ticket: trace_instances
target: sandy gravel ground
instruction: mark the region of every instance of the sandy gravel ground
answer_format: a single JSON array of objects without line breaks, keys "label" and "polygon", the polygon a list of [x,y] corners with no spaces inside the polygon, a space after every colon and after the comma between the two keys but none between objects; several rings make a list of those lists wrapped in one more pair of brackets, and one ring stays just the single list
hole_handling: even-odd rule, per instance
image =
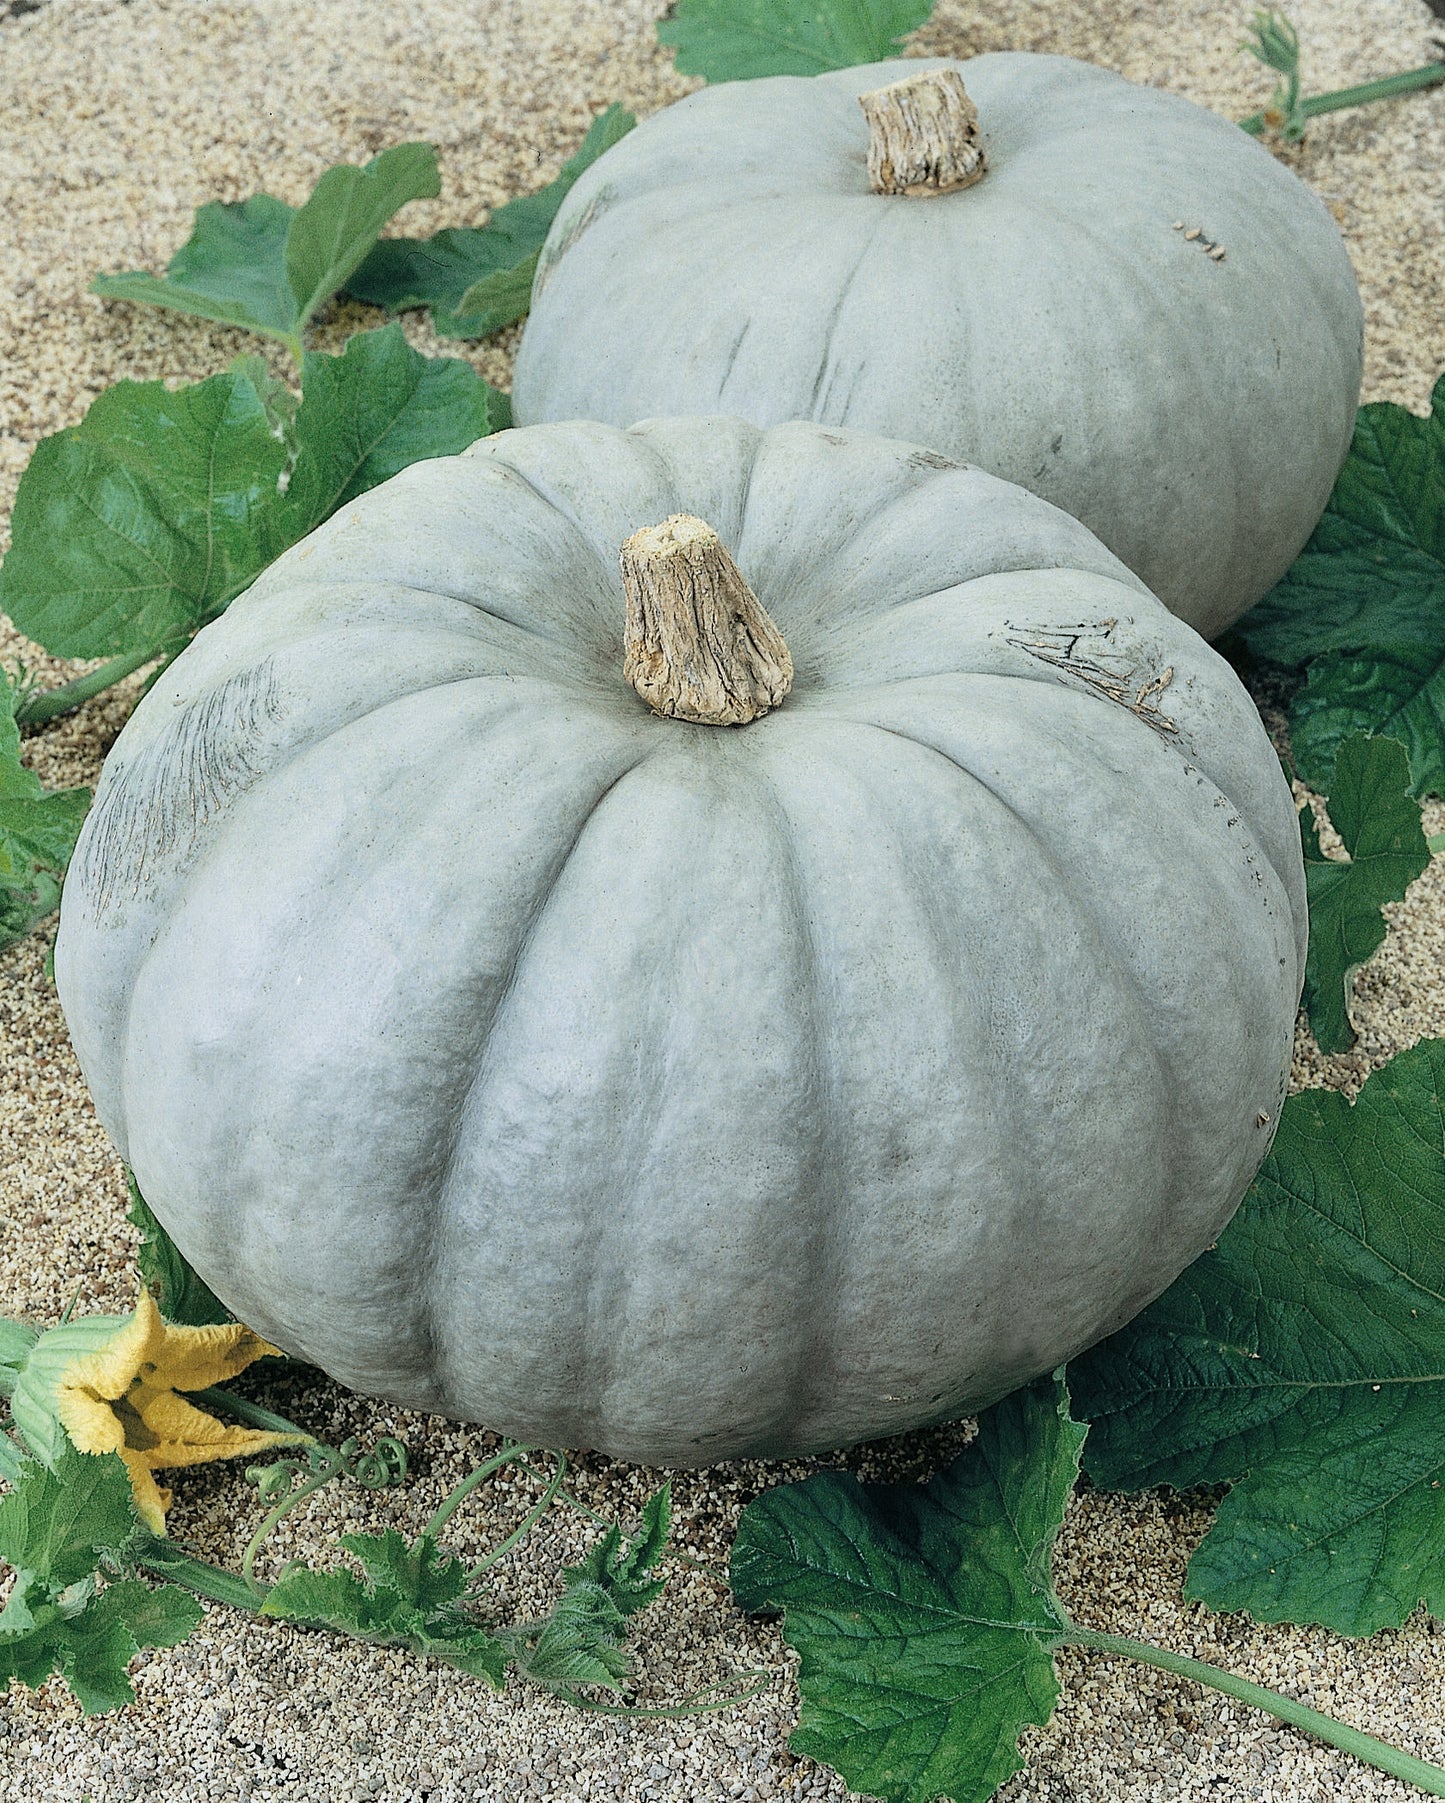
[{"label": "sandy gravel ground", "polygon": [[[10,0],[0,18],[0,520],[36,439],[78,419],[100,389],[122,377],[200,379],[256,345],[241,335],[87,297],[94,271],[161,266],[186,235],[195,205],[265,189],[299,202],[324,166],[420,136],[439,146],[445,193],[406,215],[408,232],[479,220],[486,207],[550,178],[595,111],[614,98],[645,114],[687,91],[652,41],[656,0],[311,0],[55,0],[23,15]],[[501,1699],[455,1672],[214,1609],[188,1645],[142,1659],[135,1707],[89,1722],[59,1685],[0,1699],[0,1798],[9,1803],[349,1800],[841,1798],[843,1784],[784,1746],[796,1707],[791,1660],[773,1627],[748,1624],[708,1571],[679,1566],[640,1635],[641,1701],[662,1704],[723,1675],[764,1667],[772,1683],[745,1708],[680,1722],[582,1716],[514,1683]],[[1200,1653],[1445,1763],[1445,1630],[1418,1618],[1366,1645],[1209,1614],[1179,1602],[1183,1566],[1208,1522],[1198,1499],[1079,1496],[1059,1555],[1065,1600],[1084,1623]],[[128,1307],[132,1296],[121,1170],[92,1114],[43,965],[46,934],[0,954],[0,1312],[52,1319],[74,1291],[81,1310]],[[1016,1803],[1401,1798],[1418,1794],[1185,1683],[1093,1656],[1065,1654],[1058,1716],[1026,1742],[1032,1765],[1002,1793]],[[1349,241],[1368,307],[1366,395],[1422,407],[1445,358],[1445,94],[1322,120],[1294,164],[1330,204]],[[915,46],[928,54],[1024,47],[1086,56],[1236,116],[1264,103],[1269,77],[1237,52],[1245,8],[1202,0],[945,0]],[[335,1488],[279,1540],[278,1558],[317,1552],[338,1529],[387,1523],[415,1533],[438,1498],[493,1442],[437,1419],[397,1417],[319,1383],[290,1379],[271,1400],[326,1436],[403,1432],[419,1473],[400,1497]],[[1296,1080],[1354,1087],[1391,1053],[1445,1026],[1445,860],[1393,912],[1388,945],[1358,983],[1359,1048],[1325,1061],[1302,1032]],[[1422,63],[1441,27],[1422,0],[1292,0],[1313,92]],[[756,1491],[807,1468],[741,1464],[677,1478],[678,1543],[697,1560],[723,1562],[740,1508]],[[214,1558],[234,1557],[254,1500],[230,1468],[181,1478],[172,1531]],[[51,784],[92,781],[130,703],[112,695],[29,742],[29,759]],[[546,1608],[560,1565],[578,1557],[592,1531],[580,1516],[556,1511],[502,1573],[498,1605],[509,1614]],[[459,1550],[477,1555],[517,1522],[540,1487],[524,1475],[481,1492],[460,1524]],[[631,1523],[657,1474],[585,1458],[576,1487],[592,1508]],[[964,1440],[959,1427],[850,1454],[869,1473],[923,1475]],[[471,354],[487,377],[506,384],[511,344],[507,337]],[[319,337],[324,349],[376,317],[351,305]],[[4,630],[0,650],[63,674]],[[406,326],[419,349],[438,348],[415,317]]]}]

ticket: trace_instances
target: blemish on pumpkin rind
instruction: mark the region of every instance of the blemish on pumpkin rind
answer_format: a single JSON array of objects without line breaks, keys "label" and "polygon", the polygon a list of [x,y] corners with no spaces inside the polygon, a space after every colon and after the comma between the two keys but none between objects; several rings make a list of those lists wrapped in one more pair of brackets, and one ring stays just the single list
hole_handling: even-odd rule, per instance
[{"label": "blemish on pumpkin rind", "polygon": [[108,784],[95,810],[79,861],[79,881],[99,917],[129,896],[146,893],[162,870],[172,870],[189,858],[206,826],[265,771],[281,713],[280,692],[270,659],[230,678],[180,710],[161,735],[151,740]]},{"label": "blemish on pumpkin rind", "polygon": [[611,188],[603,187],[594,194],[573,222],[569,223],[562,235],[555,244],[548,245],[539,261],[533,284],[533,299],[544,290],[558,263],[610,206],[614,196]]},{"label": "blemish on pumpkin rind", "polygon": [[1006,625],[1005,643],[1039,661],[1078,679],[1102,697],[1124,708],[1162,737],[1177,741],[1180,729],[1176,721],[1159,705],[1176,674],[1172,665],[1147,675],[1123,655],[1087,644],[1087,640],[1110,642],[1118,621],[1109,619],[1097,622],[1044,628],[1022,628]]},{"label": "blemish on pumpkin rind", "polygon": [[908,459],[910,466],[921,469],[944,471],[957,471],[967,469],[968,465],[933,451],[919,450],[911,453]]}]

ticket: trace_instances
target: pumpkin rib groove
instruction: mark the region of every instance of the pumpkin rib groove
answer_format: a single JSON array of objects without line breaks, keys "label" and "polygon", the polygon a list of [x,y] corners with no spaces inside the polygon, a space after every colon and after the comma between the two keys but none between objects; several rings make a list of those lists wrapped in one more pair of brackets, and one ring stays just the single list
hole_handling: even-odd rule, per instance
[{"label": "pumpkin rib groove", "polygon": [[[947,750],[915,735],[871,721],[873,729],[893,733],[922,749],[932,751],[976,782],[1023,827],[1047,869],[1052,872],[1060,895],[1069,897],[1068,872],[1035,826],[1024,816],[985,777],[958,762]],[[1138,1003],[1141,1019],[1148,1020],[1157,1008],[1156,999],[1144,988],[1112,924],[1091,906],[1081,912],[1090,923],[1094,940]],[[1166,1045],[1156,1040],[1153,1049],[1158,1059],[1168,1092],[1176,1098],[1188,1094],[1188,1071],[1181,1071]],[[1279,886],[1282,914],[1288,915],[1288,889],[1255,835],[1248,827],[1244,861],[1248,863],[1250,850],[1263,858]],[[1030,730],[1059,748],[1063,758],[1060,767],[1065,769],[1071,753],[1077,754],[1076,742],[1062,740],[1047,725],[1031,719]],[[1164,753],[1168,750],[1141,722],[1138,729]],[[1223,798],[1243,824],[1243,813]],[[1140,741],[1144,756],[1156,755]],[[1223,793],[1211,781],[1210,786],[1218,796]]]},{"label": "pumpkin rib groove", "polygon": [[[168,955],[168,941],[177,930],[174,915],[168,915],[157,932],[151,934],[135,960],[134,981],[125,995],[120,1024],[119,1097],[121,1119],[134,1119],[137,1112],[130,1090],[133,1071],[140,1069],[146,1089],[154,1082],[153,1073],[146,1071],[133,1040],[132,1024],[135,999],[143,993],[153,958]],[[272,777],[284,774],[309,757],[324,756],[339,736],[365,727],[370,735],[374,721],[397,705],[429,699],[435,692],[456,687],[455,683],[430,683],[368,709],[355,718],[292,748],[286,757],[268,767],[255,787],[259,788]],[[209,1268],[218,1273],[217,1284],[233,1269],[246,1270],[251,1263],[235,1234],[235,1224],[228,1210],[212,1216],[212,1224],[222,1237],[224,1249]],[[206,857],[198,861],[186,875],[190,883],[207,862],[223,860],[232,855],[224,821],[218,821],[210,834]],[[398,758],[388,766],[388,781],[400,785],[409,779],[408,766]],[[524,704],[513,700],[509,715],[525,712]],[[253,791],[234,798],[243,803]],[[146,1177],[137,1170],[144,1186]]]},{"label": "pumpkin rib groove", "polygon": [[[821,962],[793,820],[774,777],[762,766],[755,772],[774,820],[786,829],[774,835],[780,847],[806,970],[806,1018],[812,1026],[828,1021],[828,1010],[822,1005]],[[828,1309],[810,1322],[808,1332],[799,1338],[794,1357],[795,1383],[785,1392],[788,1406],[779,1410],[769,1425],[769,1438],[789,1439],[798,1422],[813,1414],[820,1391],[825,1394],[838,1366],[834,1311]],[[844,1224],[841,1210],[814,1211],[810,1226],[808,1247],[823,1247],[823,1258],[809,1261],[810,1287],[817,1293],[827,1293],[841,1266],[840,1230]],[[840,1087],[835,1046],[828,1032],[826,1058],[814,1053],[815,1090],[823,1104],[812,1113],[814,1121],[832,1118],[838,1104]],[[825,1136],[815,1134],[808,1172],[820,1174],[816,1194],[831,1195],[837,1184],[821,1182],[824,1176],[837,1176],[836,1159],[831,1157]],[[822,1030],[810,1039],[815,1048],[824,1042]]]},{"label": "pumpkin rib groove", "polygon": [[609,780],[588,806],[571,838],[554,863],[526,919],[480,1041],[470,1079],[456,1108],[449,1143],[439,1165],[439,1178],[428,1220],[428,1231],[419,1259],[427,1277],[423,1318],[428,1373],[444,1397],[454,1393],[444,1355],[445,1339],[438,1334],[436,1316],[441,1285],[436,1281],[441,1251],[449,1229],[456,1225],[456,1212],[450,1200],[462,1140],[474,1098],[490,1071],[490,1049],[500,1021],[516,989],[521,970],[544,917],[581,842],[596,821],[605,803],[626,779],[653,756],[655,747],[650,747]]},{"label": "pumpkin rib groove", "polygon": [[[974,783],[1023,831],[1062,896],[1069,897],[1069,874],[1036,823],[1023,814],[985,776],[963,764],[942,747],[908,732],[873,721],[859,721],[854,717],[854,724],[862,724],[938,757],[964,777]],[[1089,921],[1097,947],[1108,955],[1110,963],[1139,1006],[1140,1017],[1147,1020],[1154,1007],[1154,1001],[1144,988],[1135,969],[1124,954],[1116,936],[1107,931],[1093,908],[1080,907],[1075,916]],[[1168,1090],[1178,1092],[1181,1083],[1167,1054],[1155,1046],[1153,1050],[1163,1068]],[[1055,735],[1046,734],[1052,744],[1062,745]],[[1036,721],[1030,721],[1033,731],[1041,731]]]},{"label": "pumpkin rib groove", "polygon": [[[699,1247],[693,1289],[677,1299],[700,1322],[717,1319],[716,1300],[702,1286],[715,1282],[727,1293],[736,1287],[738,1256],[708,1220],[714,1204],[727,1212],[730,1199],[717,1195],[716,1179],[688,1178],[686,1207],[658,1228],[649,1211],[655,1152],[678,1099],[674,1058],[698,1076],[705,1092],[723,1034],[696,1034],[683,1009],[681,1043],[672,1034],[677,991],[669,969],[679,950],[696,941],[693,931],[658,938],[655,925],[645,925],[635,938],[633,952],[643,969],[657,968],[662,987],[655,1001],[666,1022],[655,1035],[642,1028],[641,1047],[651,1066],[638,1070],[641,1093],[630,1103],[626,1150],[620,1160],[629,1176],[615,1186],[597,1222],[580,1311],[583,1360],[573,1388],[591,1419],[625,1420],[638,1402],[638,1364],[646,1373],[645,1396],[669,1381],[664,1359],[673,1335],[648,1320],[658,1270],[666,1261],[669,1240],[682,1231]],[[699,727],[694,734],[721,756],[657,758],[650,767],[660,782],[683,770],[695,804],[712,825],[705,836],[747,845],[749,858],[776,875],[788,867],[787,835],[770,830],[774,811],[765,780],[737,736]],[[786,937],[769,939],[768,966],[795,965],[807,928],[802,895],[785,877],[786,907],[760,922],[761,931],[782,930]],[[713,1393],[731,1347],[710,1349],[714,1370],[704,1387],[710,1406],[692,1425],[690,1443],[678,1439],[675,1457],[694,1465],[721,1432],[736,1437],[737,1417],[717,1422]],[[758,1210],[754,1199],[743,1206],[736,1230],[758,1258],[776,1257],[773,1217]],[[778,1393],[768,1340],[778,1338],[780,1322],[761,1322],[758,1339],[749,1346],[755,1378],[770,1396]],[[753,1437],[786,1435],[797,1411],[781,1405],[763,1418],[748,1416]],[[745,1170],[747,1123],[715,1123],[736,1134]],[[797,1023],[790,1008],[788,1021],[777,1023],[774,1038],[786,1040]],[[795,1167],[812,1176],[816,1151],[809,1141],[807,1160]],[[717,1170],[721,1160],[705,1157],[695,1170]],[[817,1063],[810,1055],[803,1066],[811,1080]],[[736,894],[756,893],[753,883],[742,882]],[[816,1105],[807,1111],[809,1120],[823,1119]],[[805,1259],[794,1263],[813,1277]]]},{"label": "pumpkin rib groove", "polygon": [[[566,646],[566,640],[558,635],[510,618],[483,604],[474,597],[442,589],[422,589],[388,578],[385,587],[428,601],[439,598],[464,606],[472,613],[550,646]],[[375,592],[368,584],[354,580],[327,584],[324,589],[341,592],[354,590],[362,593]],[[304,574],[296,574],[297,593],[303,592],[313,598],[322,591],[318,585],[305,583]],[[267,601],[292,593],[290,584],[278,583],[264,592]],[[416,629],[408,622],[397,622],[396,630],[403,631]],[[461,628],[453,629],[439,625],[427,629],[460,633]],[[316,631],[335,630],[319,623]]]},{"label": "pumpkin rib groove", "polygon": [[[563,492],[543,486],[537,475],[504,457],[500,446],[494,461],[514,475],[537,499],[574,532],[597,565],[599,576],[615,587],[617,598],[617,617],[620,624],[625,612],[624,593],[615,555],[606,556],[594,530],[584,523]],[[679,489],[676,467],[667,455],[645,437],[629,438],[627,444],[645,449],[658,479],[675,499]],[[590,429],[615,440],[622,440],[625,434],[616,427],[591,421],[584,422]],[[680,502],[668,511],[685,511]],[[657,524],[645,519],[640,525]],[[620,553],[620,540],[615,550]]]},{"label": "pumpkin rib groove", "polygon": [[[1085,247],[1095,276],[1100,273],[1108,283],[1111,264],[1117,263],[1117,252],[1111,257],[1108,245],[1078,220],[1026,190],[1012,202],[1019,211],[1047,223],[1053,232]],[[1099,537],[1153,593],[1142,547],[1127,546],[1128,555],[1107,541],[1118,536],[1110,521],[1099,519],[1096,504],[1084,505],[1081,494],[1076,504],[1065,509]],[[1140,259],[1128,265],[1128,287],[1146,303],[1139,309],[1157,323],[1168,324],[1176,307],[1151,277]],[[1183,364],[1190,373],[1189,389],[1195,394],[1208,392],[1210,379],[1202,357],[1202,340],[1181,332],[1170,344],[1176,367]],[[1230,489],[1230,532],[1220,537],[1231,537],[1240,512],[1237,479]],[[1096,296],[1100,290],[1095,280],[1085,281],[1080,269],[1072,280]],[[1047,475],[1047,457],[1032,477],[1029,485]],[[1219,495],[1211,491],[1211,508],[1217,508]],[[1157,469],[1148,477],[1152,484],[1157,478]],[[1044,495],[1054,506],[1064,503]]]},{"label": "pumpkin rib groove", "polygon": [[[493,672],[469,672],[440,678],[429,675],[416,684],[308,736],[297,738],[280,756],[252,773],[252,781],[232,788],[213,818],[218,822],[211,835],[221,830],[220,818],[236,800],[287,771],[295,762],[356,726],[375,721],[387,711],[422,696],[472,683],[493,683],[514,691],[524,686],[517,678]],[[135,766],[120,766],[106,796],[108,806],[104,812],[96,811],[98,823],[91,836],[104,832],[109,825],[110,799]],[[600,681],[589,694],[578,682],[579,699],[587,703],[603,686]],[[541,685],[555,679],[540,676],[524,678],[525,683]],[[196,698],[198,704],[217,694],[224,683]],[[104,897],[94,896],[98,913],[104,913]],[[153,741],[146,751],[168,744],[168,739]],[[80,868],[83,883],[89,864],[89,855]],[[523,696],[513,695],[519,709],[527,705]]]},{"label": "pumpkin rib groove", "polygon": [[[1111,706],[1134,723],[1159,745],[1169,745],[1146,724],[1117,704],[1089,690],[1061,682],[1056,676],[1030,670],[984,671],[962,669],[919,672],[882,682],[845,684],[829,680],[826,691],[807,698],[815,703],[808,711],[828,716],[828,701],[835,695],[873,694],[883,696],[895,690],[906,691],[913,686],[939,682],[956,682],[966,687],[999,683],[1026,682],[1035,685],[1036,693],[1030,699],[1043,701],[1046,706],[1060,707],[1070,705],[1069,698]],[[1196,756],[1182,745],[1175,747],[1187,769],[1198,770],[1223,805],[1246,819],[1249,811],[1233,801]],[[1290,895],[1290,882],[1263,837],[1251,827],[1249,841],[1266,862],[1284,897]],[[1076,743],[1049,729],[1047,714],[1035,722],[1036,729],[1063,750],[1072,750]],[[855,722],[859,717],[851,713],[835,716]],[[794,708],[794,719],[802,711]]]},{"label": "pumpkin rib groove", "polygon": [[[835,338],[852,291],[889,222],[889,214],[880,211],[878,219],[864,238],[852,267],[843,282],[829,317],[822,327],[820,360],[806,409],[807,416],[825,424],[839,423],[826,419],[826,411],[820,411],[820,389],[824,403],[831,394],[837,368]],[[827,376],[827,389],[822,388]]]},{"label": "pumpkin rib groove", "polygon": [[759,459],[761,429],[743,419],[741,415],[730,415],[744,425],[752,435],[752,454],[747,460],[742,489],[737,502],[736,521],[736,545],[728,548],[739,551],[746,536],[752,496],[754,477]]},{"label": "pumpkin rib groove", "polygon": [[[612,692],[615,686],[587,654],[563,638],[548,636],[468,603],[464,596],[448,595],[440,597],[468,608],[470,613],[519,633],[526,642],[526,649],[541,658],[565,657],[574,661],[575,669],[559,668],[555,662],[518,674],[498,669],[465,671],[444,675],[419,675],[415,687],[401,690],[350,718],[359,719],[412,695],[472,681],[497,681],[511,684],[537,682],[554,683],[573,692],[584,702]],[[364,622],[363,630],[379,636],[393,634],[399,639],[453,641],[473,654],[507,653],[475,635],[466,622],[452,624],[441,621],[387,620],[379,618]],[[277,648],[302,654],[309,643],[324,643],[352,627],[324,616],[276,641]],[[364,584],[337,584],[334,589],[341,595],[354,591],[366,593]],[[339,720],[328,731],[339,731],[351,721]]]},{"label": "pumpkin rib groove", "polygon": [[[917,977],[920,995],[942,996],[948,988],[953,1000],[939,1012],[954,1024],[971,1021],[976,1031],[992,1016],[1000,993],[986,981],[987,961],[981,967],[973,958],[950,958],[949,948],[959,940],[960,918],[931,899],[939,887],[940,869],[927,870],[910,851],[907,834],[897,838],[887,828],[905,808],[912,784],[907,766],[893,768],[881,797],[875,789],[877,770],[870,780],[867,759],[844,757],[837,765],[871,808],[882,808],[883,832],[860,825],[857,838],[871,847],[887,845],[889,890],[908,898],[907,915],[917,926],[905,934],[906,943],[921,943],[924,935],[933,947],[932,978]],[[945,786],[981,793],[998,804],[1000,816],[1009,822],[1025,850],[1018,867],[1036,863],[1042,849],[1056,879],[1049,892],[1059,895],[1065,912],[1076,926],[1083,946],[1112,953],[1092,907],[1069,899],[1069,883],[1058,879],[1060,868],[1027,819],[949,753],[907,734],[854,718],[822,722],[829,732],[870,725],[913,758],[946,772]],[[846,1346],[852,1321],[842,1299],[875,1292],[877,1272],[866,1264],[855,1268],[843,1255],[850,1232],[857,1233],[857,1222],[851,1218],[837,1223],[840,1251],[834,1263],[840,1268],[830,1291],[841,1300],[833,1305],[829,1324],[833,1336]],[[971,1101],[978,1118],[1028,1119],[1018,1066],[1006,1057],[990,1064],[987,1093],[980,1092]],[[1132,1038],[1147,1030],[1151,1003],[1132,971],[1110,955],[1104,971],[1115,971],[1107,986],[1116,995],[1119,1016],[1129,1015]],[[1004,1189],[1027,1194],[1032,1175],[1026,1134],[995,1148],[994,1169],[1017,1162],[1017,1172],[1001,1184]],[[1172,1070],[1151,1051],[1149,1083],[1160,1111],[1171,1104],[1179,1089]],[[826,897],[831,887],[831,864],[818,862],[815,844],[808,865],[810,893]],[[944,1395],[951,1400],[934,1399],[929,1418],[946,1416],[959,1393],[957,1373]],[[814,1347],[807,1375],[815,1384],[821,1382],[828,1366]],[[982,1201],[966,1186],[957,1191],[958,1206],[974,1211]],[[841,1095],[842,1119],[861,1092],[851,1084]],[[878,1243],[865,1222],[860,1246],[865,1254]],[[856,1391],[859,1372],[844,1370],[841,1382]],[[946,1059],[956,1055],[939,1046],[937,1055]],[[829,1294],[829,1286],[819,1283],[814,1287]],[[795,1434],[794,1444],[812,1438]]]},{"label": "pumpkin rib groove", "polygon": [[[559,496],[549,495],[528,472],[502,456],[499,452],[487,460],[485,467],[498,469],[514,480],[533,495],[554,517],[565,525],[583,544],[589,552],[593,552],[593,541],[572,510],[566,508]],[[483,439],[482,444],[491,442]]]}]

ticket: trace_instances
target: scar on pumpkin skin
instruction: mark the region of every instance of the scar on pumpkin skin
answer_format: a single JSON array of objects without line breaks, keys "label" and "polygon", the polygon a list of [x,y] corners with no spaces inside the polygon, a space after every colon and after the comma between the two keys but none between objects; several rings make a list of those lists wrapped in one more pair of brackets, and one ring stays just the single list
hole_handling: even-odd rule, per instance
[{"label": "scar on pumpkin skin", "polygon": [[1006,643],[1039,661],[1079,678],[1103,697],[1126,709],[1162,736],[1175,738],[1180,731],[1176,721],[1164,713],[1159,703],[1176,674],[1170,665],[1142,684],[1137,684],[1138,672],[1132,668],[1125,672],[1110,669],[1079,651],[1081,642],[1089,635],[1110,639],[1118,621],[1110,619],[1099,622],[1044,629],[1007,628]]},{"label": "scar on pumpkin skin", "polygon": [[205,825],[265,772],[266,754],[276,741],[283,708],[271,658],[242,671],[185,705],[131,762],[116,767],[96,806],[80,854],[77,874],[98,915],[147,891],[158,871],[187,861]]}]

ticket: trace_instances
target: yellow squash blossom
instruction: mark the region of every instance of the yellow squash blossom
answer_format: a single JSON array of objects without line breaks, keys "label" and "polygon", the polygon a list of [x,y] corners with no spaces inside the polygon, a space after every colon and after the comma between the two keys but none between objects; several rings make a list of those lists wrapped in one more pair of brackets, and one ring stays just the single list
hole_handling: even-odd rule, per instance
[{"label": "yellow squash blossom", "polygon": [[133,1314],[125,1317],[91,1316],[67,1322],[39,1335],[14,1373],[11,1411],[16,1426],[35,1455],[50,1464],[70,1444],[83,1453],[117,1452],[128,1468],[139,1518],[154,1533],[163,1535],[172,1492],[156,1484],[154,1471],[247,1455],[305,1440],[307,1436],[225,1424],[179,1393],[202,1390],[234,1377],[259,1358],[278,1351],[242,1324],[199,1327],[166,1324],[144,1286]]}]

